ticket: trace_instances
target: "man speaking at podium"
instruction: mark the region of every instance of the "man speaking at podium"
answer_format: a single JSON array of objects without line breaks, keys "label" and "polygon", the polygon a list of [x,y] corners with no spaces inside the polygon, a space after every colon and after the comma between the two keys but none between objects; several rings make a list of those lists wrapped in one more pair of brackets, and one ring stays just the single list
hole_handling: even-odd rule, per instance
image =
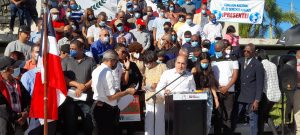
[{"label": "man speaking at podium", "polygon": [[[158,91],[167,86],[160,94],[171,95],[169,94],[178,93],[185,93],[192,92],[196,89],[195,84],[195,82],[192,73],[186,71],[187,64],[187,60],[186,57],[182,56],[178,56],[176,59],[175,66],[175,68],[165,71],[162,75],[158,84],[156,88],[156,91]],[[175,81],[173,83],[168,86],[167,85],[172,82],[173,81]],[[178,78],[179,76],[183,76],[179,78]],[[177,79],[176,81],[173,80]]]}]

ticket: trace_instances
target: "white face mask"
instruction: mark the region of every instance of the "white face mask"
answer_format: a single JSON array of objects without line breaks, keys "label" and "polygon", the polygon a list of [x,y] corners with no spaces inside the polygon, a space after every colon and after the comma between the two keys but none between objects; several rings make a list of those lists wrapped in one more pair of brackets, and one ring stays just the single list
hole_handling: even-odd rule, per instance
[{"label": "white face mask", "polygon": [[231,52],[231,50],[225,50],[225,53],[229,55]]},{"label": "white face mask", "polygon": [[207,52],[210,51],[206,48],[202,48],[202,52]]},{"label": "white face mask", "polygon": [[151,64],[145,64],[145,67],[149,69],[151,68]]},{"label": "white face mask", "polygon": [[140,53],[133,53],[133,57],[137,59],[141,58],[140,57]]},{"label": "white face mask", "polygon": [[58,15],[52,15],[52,19],[53,21],[57,21],[58,19]]},{"label": "white face mask", "polygon": [[297,62],[300,66],[300,59],[297,59]]},{"label": "white face mask", "polygon": [[15,78],[17,78],[20,74],[21,70],[20,72],[20,67],[14,69],[14,73],[11,75]]}]

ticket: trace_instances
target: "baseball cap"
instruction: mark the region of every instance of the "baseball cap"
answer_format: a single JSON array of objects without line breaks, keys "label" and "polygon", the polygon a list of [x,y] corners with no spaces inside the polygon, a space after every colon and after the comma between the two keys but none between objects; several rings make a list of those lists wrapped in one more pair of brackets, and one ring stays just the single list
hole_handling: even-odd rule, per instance
[{"label": "baseball cap", "polygon": [[50,13],[59,13],[59,10],[56,8],[52,8],[50,11]]},{"label": "baseball cap", "polygon": [[117,19],[114,23],[115,26],[117,26],[121,24],[123,24],[121,20]]},{"label": "baseball cap", "polygon": [[31,32],[31,31],[30,27],[26,25],[23,25],[19,27],[19,32]]},{"label": "baseball cap", "polygon": [[2,56],[1,58],[0,56],[0,62],[1,60],[0,65],[0,71],[1,71],[8,67],[12,67],[14,65],[15,61],[15,60],[11,58],[6,56]]},{"label": "baseball cap", "polygon": [[146,24],[143,19],[137,19],[136,22],[137,25],[140,25],[145,26]]}]

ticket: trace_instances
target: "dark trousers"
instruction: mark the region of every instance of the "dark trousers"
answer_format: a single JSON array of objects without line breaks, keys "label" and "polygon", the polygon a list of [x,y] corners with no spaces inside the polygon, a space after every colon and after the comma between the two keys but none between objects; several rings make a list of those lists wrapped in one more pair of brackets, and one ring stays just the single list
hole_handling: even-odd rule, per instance
[{"label": "dark trousers", "polygon": [[109,105],[105,103],[98,103],[97,102],[93,111],[93,115],[96,122],[96,126],[98,133],[98,135],[119,135],[118,129],[119,123],[119,117],[120,111],[117,106],[114,107]]},{"label": "dark trousers", "polygon": [[[61,116],[63,128],[62,132],[63,130],[64,135],[75,135],[78,133],[78,129],[83,129],[84,134],[87,135],[91,135],[93,131],[93,126],[91,112],[91,105],[87,102],[80,101],[76,101],[76,102],[69,98],[67,98],[67,99],[64,103],[62,109]],[[77,126],[78,122],[78,118],[79,114],[81,117],[83,122],[83,126],[82,128],[78,128]]]},{"label": "dark trousers", "polygon": [[292,118],[292,114],[291,116],[293,108],[293,103],[294,99],[293,99],[295,91],[285,91],[286,99],[286,103],[285,118],[285,122],[289,122],[287,123],[291,122]]},{"label": "dark trousers", "polygon": [[224,135],[228,135],[232,134],[233,130],[232,129],[232,112],[234,103],[235,95],[234,93],[223,94],[219,92],[217,94],[220,104],[219,108],[216,110],[214,120],[214,124],[215,134],[219,135],[224,134]]},{"label": "dark trousers", "polygon": [[269,113],[272,109],[272,108],[275,103],[276,102],[269,101],[266,96],[264,92],[262,95],[262,97],[259,105],[258,116],[258,135],[263,135],[264,133],[264,125],[266,121],[271,129],[272,129],[273,135],[277,135],[277,132],[274,124],[273,121],[269,115]]}]

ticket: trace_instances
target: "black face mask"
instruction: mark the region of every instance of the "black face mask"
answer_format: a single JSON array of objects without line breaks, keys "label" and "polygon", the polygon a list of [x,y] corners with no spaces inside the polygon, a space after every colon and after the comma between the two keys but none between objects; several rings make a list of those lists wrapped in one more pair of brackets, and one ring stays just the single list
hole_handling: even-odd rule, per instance
[{"label": "black face mask", "polygon": [[70,32],[65,32],[64,31],[63,36],[69,39],[72,37],[72,36]]},{"label": "black face mask", "polygon": [[164,28],[165,33],[167,33],[170,29],[171,28]]}]

